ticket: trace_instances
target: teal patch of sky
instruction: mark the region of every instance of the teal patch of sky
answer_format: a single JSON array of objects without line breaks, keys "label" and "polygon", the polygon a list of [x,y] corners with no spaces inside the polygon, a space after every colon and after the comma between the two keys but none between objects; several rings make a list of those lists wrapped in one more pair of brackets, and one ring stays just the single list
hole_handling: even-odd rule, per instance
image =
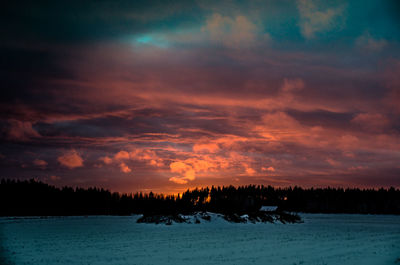
[{"label": "teal patch of sky", "polygon": [[162,48],[168,48],[174,45],[174,41],[171,40],[167,37],[171,34],[184,34],[185,32],[189,32],[193,29],[203,24],[205,20],[205,16],[203,12],[199,11],[196,16],[191,15],[187,14],[178,16],[171,16],[166,18],[161,21],[156,21],[152,23],[157,25],[156,26],[152,26],[149,31],[145,31],[140,33],[129,36],[126,36],[122,39],[131,43],[132,44],[142,46],[140,45],[154,46]]},{"label": "teal patch of sky", "polygon": [[170,45],[169,41],[162,36],[161,35],[149,34],[142,34],[144,35],[139,35],[134,37],[133,40],[133,44],[140,46],[155,46],[161,48],[168,48]]},{"label": "teal patch of sky", "polygon": [[399,40],[399,25],[395,23],[390,13],[388,5],[384,1],[372,0],[368,1],[362,0],[357,1],[350,1],[348,5],[348,10],[347,14],[346,25],[341,34],[349,36],[357,37],[368,32],[373,37],[377,39],[382,38],[389,40]]},{"label": "teal patch of sky", "polygon": [[[307,39],[301,35],[300,18],[297,10],[297,15],[292,12],[293,6],[288,5],[288,17],[273,16],[264,20],[265,28],[269,32],[271,36],[279,45],[279,49],[291,49],[305,51],[309,51],[313,50],[317,52],[327,50],[331,52],[345,53],[353,51],[358,38],[366,34],[377,40],[398,41],[400,34],[400,29],[398,21],[390,14],[389,5],[381,1],[375,0],[367,1],[363,0],[357,1],[349,1],[346,6],[342,14],[343,18],[337,18],[338,26],[319,32],[315,32],[314,37]],[[341,24],[340,19],[343,19]]]},{"label": "teal patch of sky", "polygon": [[[344,17],[337,19],[343,21],[339,26],[319,32],[315,32],[314,38],[305,38],[301,33],[301,20],[297,6],[295,2],[287,2],[284,7],[280,6],[279,8],[275,5],[270,8],[262,8],[261,13],[258,13],[261,30],[258,34],[263,34],[268,33],[272,39],[271,45],[280,49],[309,50],[318,50],[322,51],[328,49],[334,51],[351,51],[357,38],[367,33],[372,37],[378,40],[383,38],[388,40],[397,39],[399,30],[390,18],[388,20],[388,6],[377,0],[363,1],[359,0],[346,3],[346,7],[343,13]],[[178,43],[173,40],[168,39],[168,34],[193,33],[200,32],[207,19],[214,11],[206,10],[202,10],[196,8],[187,13],[167,17],[159,21],[154,21],[148,32],[142,32],[129,37],[129,42],[136,45],[149,45],[163,48],[192,45],[194,49],[196,45],[203,45],[206,43]],[[241,13],[249,19],[254,22],[250,14],[247,14],[244,3],[242,11],[236,10]],[[329,7],[335,7],[335,5],[330,5],[319,9],[324,10]]]},{"label": "teal patch of sky", "polygon": [[279,42],[295,42],[303,40],[299,26],[299,21],[300,17],[298,13],[297,7],[294,3],[286,5],[284,9],[275,10],[275,12],[271,12],[266,14],[262,16],[262,26],[264,30],[264,33],[268,33],[271,37],[273,39]]}]

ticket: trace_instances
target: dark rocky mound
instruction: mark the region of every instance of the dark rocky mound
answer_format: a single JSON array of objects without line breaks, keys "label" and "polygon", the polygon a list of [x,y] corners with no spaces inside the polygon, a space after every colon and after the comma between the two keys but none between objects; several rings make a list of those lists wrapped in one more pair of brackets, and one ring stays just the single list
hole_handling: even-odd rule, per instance
[{"label": "dark rocky mound", "polygon": [[246,222],[256,223],[260,222],[265,223],[274,223],[280,221],[278,222],[285,223],[301,223],[302,221],[299,215],[295,214],[288,213],[280,211],[270,212],[257,211],[255,212],[248,213],[240,216],[239,215],[235,213],[231,214],[226,214],[224,215],[224,219],[230,222],[241,223],[248,223]]},{"label": "dark rocky mound", "polygon": [[167,225],[171,225],[173,223],[171,222],[182,223],[187,222],[187,220],[182,217],[178,214],[161,215],[159,214],[146,214],[137,220],[137,223],[153,223],[158,224],[163,223]]},{"label": "dark rocky mound", "polygon": [[[299,215],[295,214],[288,213],[280,211],[272,212],[266,212],[258,211],[240,215],[236,213],[229,213],[219,214],[217,215],[229,222],[238,223],[248,223],[246,222],[255,223],[261,222],[264,223],[273,223],[277,222],[286,223],[301,223],[302,221]],[[208,213],[204,212],[199,212],[184,216],[179,214],[146,214],[141,217],[136,221],[139,223],[150,223],[171,225],[173,222],[178,223],[192,223],[199,224],[201,223],[201,219],[208,222],[211,221],[211,217]]]}]

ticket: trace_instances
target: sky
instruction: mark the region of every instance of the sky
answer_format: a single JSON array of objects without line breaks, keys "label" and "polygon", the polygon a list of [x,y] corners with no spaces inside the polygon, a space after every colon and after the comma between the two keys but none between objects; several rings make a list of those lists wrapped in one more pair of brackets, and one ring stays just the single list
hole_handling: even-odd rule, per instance
[{"label": "sky", "polygon": [[23,179],[33,178],[58,186],[102,187],[122,192],[151,191],[174,194],[190,188],[216,185],[236,185],[258,184],[284,187],[297,185],[304,187],[353,187],[370,188],[400,186],[400,4],[394,0],[321,1],[317,0],[209,1],[117,1],[17,1],[7,2],[1,10],[0,75],[1,79],[0,116],[0,178]]}]

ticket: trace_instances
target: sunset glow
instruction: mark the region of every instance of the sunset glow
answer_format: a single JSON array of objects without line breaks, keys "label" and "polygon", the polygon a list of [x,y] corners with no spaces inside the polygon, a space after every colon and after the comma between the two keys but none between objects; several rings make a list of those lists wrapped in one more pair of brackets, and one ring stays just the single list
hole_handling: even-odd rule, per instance
[{"label": "sunset glow", "polygon": [[150,2],[132,1],[128,5],[107,3],[63,4],[49,3],[40,7],[30,3],[9,7],[10,13],[1,18],[3,25],[9,25],[2,33],[0,126],[1,132],[0,162],[1,178],[24,179],[35,178],[57,186],[97,186],[123,192],[149,191],[176,194],[190,188],[217,185],[261,184],[284,187],[298,185],[306,187],[400,187],[400,33],[399,4],[395,1],[297,1],[177,1],[172,4],[168,1]]}]

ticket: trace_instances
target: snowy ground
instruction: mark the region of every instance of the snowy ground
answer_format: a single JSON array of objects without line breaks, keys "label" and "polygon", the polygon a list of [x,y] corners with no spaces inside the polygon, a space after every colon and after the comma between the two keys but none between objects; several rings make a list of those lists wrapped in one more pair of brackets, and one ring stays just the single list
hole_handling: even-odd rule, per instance
[{"label": "snowy ground", "polygon": [[400,216],[364,215],[342,215],[300,214],[305,223],[299,224],[241,224],[229,223],[219,218],[214,218],[210,223],[204,222],[200,224],[174,224],[170,226],[162,225],[136,223],[138,216],[122,217],[105,216],[81,217],[66,217],[41,219],[37,218],[0,218],[0,264],[33,264],[37,265],[48,264],[136,264],[140,265],[153,264],[231,264],[271,264],[275,265],[324,264],[365,265],[400,264]]}]

